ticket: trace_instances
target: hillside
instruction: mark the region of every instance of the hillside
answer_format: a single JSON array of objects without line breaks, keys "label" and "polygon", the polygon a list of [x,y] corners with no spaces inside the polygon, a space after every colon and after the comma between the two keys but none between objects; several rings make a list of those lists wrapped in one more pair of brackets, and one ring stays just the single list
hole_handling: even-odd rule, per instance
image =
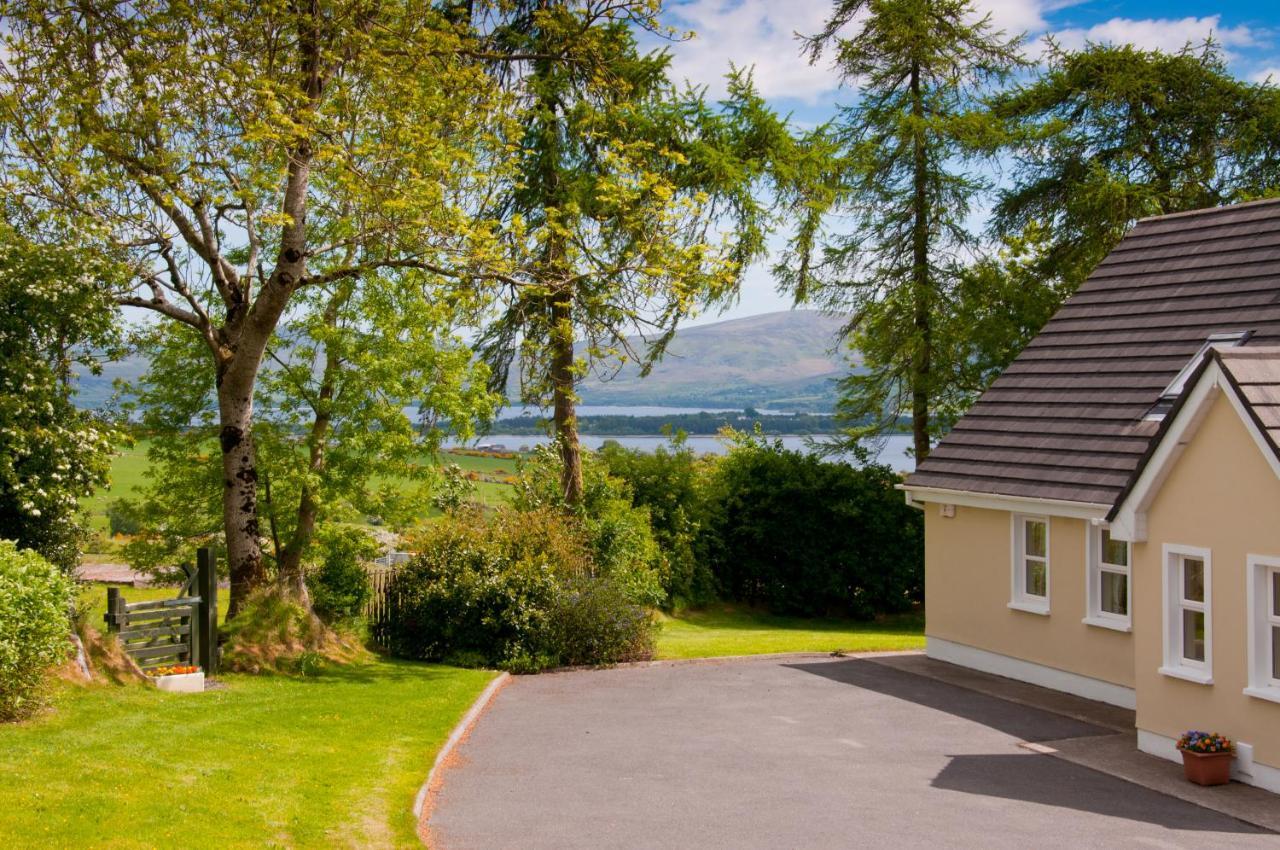
[{"label": "hillside", "polygon": [[612,377],[591,376],[579,390],[585,405],[657,405],[691,407],[741,407],[748,406],[827,410],[835,401],[835,380],[847,373],[851,366],[841,351],[833,351],[842,320],[813,311],[794,311],[770,313],[679,330],[664,358],[643,381],[636,366],[629,365]]},{"label": "hillside", "polygon": [[[835,380],[850,370],[843,354],[833,350],[841,320],[811,310],[773,313],[681,329],[674,338],[667,353],[647,378],[640,379],[638,368],[630,364],[615,375],[591,375],[579,389],[584,405],[599,405],[740,408],[749,406],[816,411],[830,410],[835,400]],[[77,402],[85,408],[99,408],[111,399],[113,379],[133,380],[142,374],[146,365],[139,357],[105,365],[102,375],[81,377]]]}]

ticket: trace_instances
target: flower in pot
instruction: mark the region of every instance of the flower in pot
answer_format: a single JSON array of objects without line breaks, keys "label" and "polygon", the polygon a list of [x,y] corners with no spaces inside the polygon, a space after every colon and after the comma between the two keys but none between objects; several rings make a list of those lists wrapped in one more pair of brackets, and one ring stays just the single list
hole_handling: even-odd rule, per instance
[{"label": "flower in pot", "polygon": [[1178,739],[1177,747],[1182,753],[1185,777],[1190,781],[1204,786],[1223,785],[1230,781],[1231,762],[1234,756],[1234,746],[1231,740],[1220,734],[1191,730],[1185,733]]}]

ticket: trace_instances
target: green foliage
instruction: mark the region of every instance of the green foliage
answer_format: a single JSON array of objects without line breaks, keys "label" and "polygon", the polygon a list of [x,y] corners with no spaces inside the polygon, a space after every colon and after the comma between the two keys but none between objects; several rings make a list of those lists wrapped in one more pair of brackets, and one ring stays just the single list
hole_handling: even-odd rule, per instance
[{"label": "green foliage", "polygon": [[1052,44],[1047,71],[994,98],[992,113],[1009,124],[1017,140],[1012,185],[1002,193],[994,214],[993,229],[1003,235],[1019,235],[1032,226],[1044,228],[1050,240],[1037,269],[1046,280],[1061,280],[1064,295],[1070,293],[1139,218],[1268,197],[1280,190],[1280,92],[1274,86],[1246,84],[1229,73],[1221,47],[1210,42],[1171,53],[1143,50],[1130,45],[1089,44],[1081,51],[1065,51]]},{"label": "green foliage", "polygon": [[106,482],[113,443],[124,438],[98,416],[75,408],[69,383],[74,369],[98,369],[98,358],[117,349],[118,341],[106,289],[117,269],[87,253],[58,246],[44,247],[30,243],[5,226],[0,226],[0,538],[14,540],[23,548],[35,550],[68,572],[77,565],[85,534],[77,514],[80,501]]},{"label": "green foliage", "polygon": [[626,483],[634,506],[647,511],[653,534],[669,563],[665,588],[669,605],[703,605],[715,598],[715,581],[708,566],[697,558],[696,545],[705,508],[702,482],[716,461],[698,458],[684,443],[681,435],[672,440],[671,448],[659,447],[652,453],[623,447],[617,444],[606,444],[598,455],[610,476]]},{"label": "green foliage", "polygon": [[581,504],[574,506],[566,504],[560,484],[560,461],[552,447],[540,447],[528,458],[522,461],[512,503],[519,511],[535,511],[548,508],[563,512],[574,518],[588,544],[593,570],[617,583],[633,603],[644,606],[659,606],[668,602],[666,589],[668,566],[650,525],[650,517],[647,508],[634,506],[625,482],[609,475],[605,464],[590,452],[583,457],[583,490]]},{"label": "green foliage", "polygon": [[564,580],[550,611],[549,621],[550,643],[554,647],[560,664],[569,666],[604,665],[652,658],[656,648],[657,629],[649,611],[630,602],[627,593],[613,581],[578,576]]},{"label": "green foliage", "polygon": [[16,720],[29,715],[42,704],[41,687],[48,669],[68,657],[70,646],[70,612],[73,600],[73,583],[55,566],[35,552],[20,548],[12,541],[0,540],[0,721]]},{"label": "green foliage", "polygon": [[486,665],[524,673],[568,663],[609,663],[652,651],[652,639],[645,640],[640,633],[653,628],[645,612],[631,602],[624,589],[607,576],[599,575],[592,564],[591,552],[576,521],[558,510],[544,508],[519,511],[504,508],[487,518],[478,512],[460,512],[432,524],[411,546],[420,554],[395,572],[388,593],[392,611],[389,638],[392,652],[403,657],[442,660],[470,666]]},{"label": "green foliage", "polygon": [[923,459],[941,427],[930,419],[952,366],[936,338],[938,325],[948,314],[948,293],[968,250],[976,243],[965,222],[975,198],[988,187],[988,181],[965,160],[1001,138],[1001,124],[979,109],[983,95],[1020,65],[1019,40],[991,30],[989,18],[979,18],[969,0],[838,0],[823,31],[809,40],[810,57],[816,61],[828,47],[845,82],[858,86],[858,102],[809,136],[808,144],[820,166],[800,174],[790,189],[799,223],[788,251],[776,268],[781,281],[799,303],[810,302],[852,316],[848,329],[865,368],[844,381],[838,410],[850,423],[851,442],[896,429],[901,412],[911,412],[917,457]]},{"label": "green foliage", "polygon": [[477,487],[460,465],[452,462],[441,469],[440,479],[431,496],[431,505],[445,514],[476,503]]},{"label": "green foliage", "polygon": [[895,486],[901,478],[886,466],[871,464],[861,467],[823,461],[814,455],[783,449],[780,443],[739,435],[730,452],[716,466],[708,484],[707,507],[698,553],[713,572],[725,598],[767,606],[774,614],[845,615],[865,619],[879,613],[904,611],[923,596],[923,521],[919,512],[907,506]]},{"label": "green foliage", "polygon": [[142,521],[139,515],[138,507],[135,503],[122,499],[116,499],[108,503],[106,507],[106,514],[110,536],[122,535],[126,536],[138,534],[142,529]]},{"label": "green foliage", "polygon": [[318,531],[315,545],[320,555],[319,564],[308,572],[306,579],[314,612],[328,623],[349,623],[361,617],[373,591],[366,564],[379,554],[380,548],[374,538],[363,529],[346,526],[327,526]]}]

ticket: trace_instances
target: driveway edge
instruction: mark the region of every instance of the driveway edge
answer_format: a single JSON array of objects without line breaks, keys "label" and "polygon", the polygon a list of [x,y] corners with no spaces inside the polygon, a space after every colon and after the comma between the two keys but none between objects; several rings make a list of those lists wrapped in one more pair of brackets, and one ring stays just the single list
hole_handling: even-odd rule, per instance
[{"label": "driveway edge", "polygon": [[476,699],[466,713],[455,726],[439,751],[427,776],[416,794],[412,809],[419,837],[425,844],[427,840],[426,822],[429,818],[434,800],[442,782],[443,774],[458,747],[468,736],[481,715],[511,678],[510,673],[502,672],[491,681]]}]

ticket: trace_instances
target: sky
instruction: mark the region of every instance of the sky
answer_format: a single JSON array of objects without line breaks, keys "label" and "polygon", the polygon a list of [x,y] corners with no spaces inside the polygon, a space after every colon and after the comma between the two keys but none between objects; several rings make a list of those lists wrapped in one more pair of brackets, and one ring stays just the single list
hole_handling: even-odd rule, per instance
[{"label": "sky", "polygon": [[[707,87],[711,97],[724,93],[724,74],[731,64],[753,68],[757,88],[780,113],[788,114],[801,126],[816,126],[831,116],[838,105],[853,102],[857,92],[841,87],[838,77],[827,64],[810,65],[800,55],[795,33],[815,33],[832,6],[832,0],[669,0],[665,17],[670,26],[694,33],[693,37],[670,44],[674,76]],[[1081,47],[1086,41],[1134,44],[1145,49],[1177,50],[1189,41],[1200,42],[1210,35],[1224,48],[1230,69],[1237,77],[1261,82],[1271,75],[1280,84],[1280,4],[1272,0],[1088,0],[975,0],[976,7],[1008,34],[1026,33],[1028,57],[1038,57],[1045,37],[1051,35],[1065,48]],[[700,324],[790,308],[790,300],[777,294],[766,260],[746,272],[738,304],[721,314],[704,314],[688,324]]]}]

